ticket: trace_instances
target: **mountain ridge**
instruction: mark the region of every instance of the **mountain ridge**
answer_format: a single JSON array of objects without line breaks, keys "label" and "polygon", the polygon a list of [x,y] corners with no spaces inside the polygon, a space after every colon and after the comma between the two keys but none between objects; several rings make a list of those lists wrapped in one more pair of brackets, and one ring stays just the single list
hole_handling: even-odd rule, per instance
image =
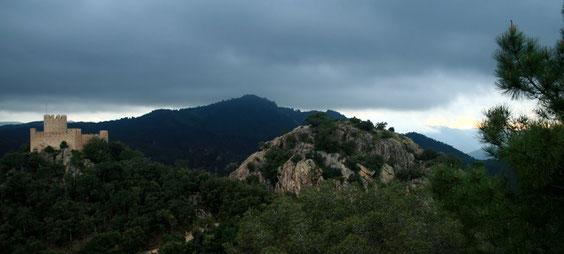
[{"label": "mountain ridge", "polygon": [[459,157],[463,165],[470,165],[477,160],[476,159],[446,143],[439,141],[416,132],[409,132],[405,134],[403,134],[411,139],[423,149],[430,149],[438,152],[442,152],[446,154],[450,154],[455,155]]},{"label": "mountain ridge", "polygon": [[[221,175],[225,175],[229,173],[225,166],[231,163],[239,163],[256,149],[259,142],[269,140],[277,136],[283,131],[288,131],[300,125],[305,124],[305,118],[316,111],[302,111],[291,108],[280,107],[274,102],[258,96],[248,94],[241,97],[222,101],[203,106],[180,109],[158,109],[138,117],[124,118],[96,123],[88,122],[80,122],[68,123],[68,128],[81,128],[83,133],[95,133],[99,130],[108,130],[111,141],[119,141],[137,150],[141,151],[154,160],[170,164],[177,163],[197,169],[201,169]],[[29,128],[42,129],[42,121],[37,121],[19,125],[0,126],[0,155],[16,150],[23,144],[29,141]],[[345,119],[345,116],[335,111],[328,111],[329,117]]]}]

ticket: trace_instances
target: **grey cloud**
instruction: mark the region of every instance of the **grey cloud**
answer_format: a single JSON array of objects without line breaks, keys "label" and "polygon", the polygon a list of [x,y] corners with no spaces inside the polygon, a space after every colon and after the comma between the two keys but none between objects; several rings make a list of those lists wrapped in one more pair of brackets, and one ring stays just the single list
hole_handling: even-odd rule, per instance
[{"label": "grey cloud", "polygon": [[[476,94],[480,89],[465,82],[429,78],[429,73],[438,72],[455,77],[460,73],[475,73],[479,76],[490,76],[495,66],[490,56],[495,48],[495,37],[507,28],[510,18],[529,34],[540,37],[545,44],[556,41],[561,23],[561,1],[456,1],[450,0],[430,1],[136,1],[18,1],[4,2],[0,10],[0,103],[3,110],[27,111],[45,104],[82,104],[76,108],[86,109],[104,104],[119,105],[149,105],[175,107],[207,103],[252,92],[276,100],[279,104],[302,108],[380,108],[422,110],[447,104],[458,94]],[[475,80],[473,76],[465,75],[465,79]]]}]

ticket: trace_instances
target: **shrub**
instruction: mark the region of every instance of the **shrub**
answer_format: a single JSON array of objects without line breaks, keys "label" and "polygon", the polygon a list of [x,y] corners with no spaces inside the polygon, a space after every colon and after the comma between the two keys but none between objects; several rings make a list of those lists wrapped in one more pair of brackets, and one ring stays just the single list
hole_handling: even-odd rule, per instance
[{"label": "shrub", "polygon": [[377,172],[378,174],[384,163],[384,158],[380,155],[376,154],[374,155],[362,157],[360,160],[360,163],[366,167]]},{"label": "shrub", "polygon": [[254,163],[253,162],[249,162],[248,164],[247,162],[247,168],[248,168],[250,172],[254,172],[256,169],[256,167]]},{"label": "shrub", "polygon": [[95,163],[99,163],[105,161],[107,161],[111,159],[110,147],[108,143],[103,139],[94,137],[96,138],[94,138],[90,139],[87,144],[83,147],[82,151],[85,157]]},{"label": "shrub", "polygon": [[62,141],[60,144],[60,146],[59,146],[61,150],[64,149],[68,148],[69,147],[66,141]]},{"label": "shrub", "polygon": [[289,135],[286,137],[285,144],[287,149],[291,149],[295,148],[296,144],[297,144],[297,140],[295,135]]},{"label": "shrub", "polygon": [[327,113],[323,112],[317,112],[308,116],[305,120],[308,125],[310,125],[315,128],[316,127],[320,126],[320,125],[328,120],[328,116]]},{"label": "shrub", "polygon": [[300,155],[298,154],[296,154],[292,157],[292,161],[295,165],[296,164],[304,158]]},{"label": "shrub", "polygon": [[387,139],[395,137],[394,136],[393,132],[384,130],[382,133],[382,134],[381,138],[383,139]]},{"label": "shrub", "polygon": [[362,182],[361,178],[359,174],[355,173],[355,174],[350,175],[348,179],[348,182],[351,184],[362,184]]},{"label": "shrub", "polygon": [[265,162],[261,172],[266,179],[270,180],[271,183],[274,184],[278,181],[277,174],[278,176],[278,168],[281,166],[290,158],[291,154],[286,150],[276,147],[272,147],[265,155]]},{"label": "shrub", "polygon": [[330,167],[322,166],[322,175],[324,179],[341,179],[343,176],[341,170],[336,168]]},{"label": "shrub", "polygon": [[423,177],[424,175],[423,171],[419,168],[417,167],[412,167],[407,169],[406,169],[396,172],[395,177],[400,180],[406,181]]},{"label": "shrub", "polygon": [[47,146],[44,150],[45,152],[51,154],[56,152],[54,148],[50,146]]},{"label": "shrub", "polygon": [[422,153],[421,154],[416,156],[416,158],[420,160],[427,161],[432,160],[438,157],[439,155],[439,153],[433,150],[429,149],[424,149]]},{"label": "shrub", "polygon": [[259,150],[262,151],[269,148],[269,144],[265,142],[259,142],[258,147],[259,145]]},{"label": "shrub", "polygon": [[386,128],[387,124],[387,122],[380,122],[376,123],[376,129],[380,130],[384,130]]}]

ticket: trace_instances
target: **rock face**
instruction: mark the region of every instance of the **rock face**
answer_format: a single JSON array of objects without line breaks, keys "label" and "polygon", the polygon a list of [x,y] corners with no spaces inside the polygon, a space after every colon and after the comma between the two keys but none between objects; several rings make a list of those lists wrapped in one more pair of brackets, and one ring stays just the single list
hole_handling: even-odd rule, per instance
[{"label": "rock face", "polygon": [[402,135],[385,130],[373,130],[367,131],[356,128],[352,123],[345,121],[339,121],[334,123],[329,131],[324,131],[308,126],[299,126],[292,131],[261,145],[261,149],[247,158],[235,171],[230,174],[231,179],[245,180],[249,177],[255,177],[261,182],[269,186],[277,193],[293,192],[297,194],[305,186],[316,185],[320,182],[330,178],[337,180],[344,184],[348,184],[355,181],[367,184],[374,181],[385,184],[393,180],[398,172],[403,172],[411,170],[423,170],[423,164],[415,159],[415,155],[421,154],[422,150],[410,139]]}]

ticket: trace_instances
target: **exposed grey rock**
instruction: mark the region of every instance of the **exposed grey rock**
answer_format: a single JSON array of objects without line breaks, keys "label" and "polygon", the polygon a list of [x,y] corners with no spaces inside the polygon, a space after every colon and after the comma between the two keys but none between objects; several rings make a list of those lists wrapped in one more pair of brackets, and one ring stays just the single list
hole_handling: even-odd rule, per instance
[{"label": "exposed grey rock", "polygon": [[[231,179],[243,180],[250,176],[257,176],[259,181],[269,186],[277,193],[293,192],[297,194],[304,186],[315,185],[325,180],[322,175],[324,168],[332,168],[341,171],[343,184],[348,184],[348,179],[353,175],[358,173],[361,177],[361,181],[365,184],[374,181],[379,181],[387,184],[395,178],[396,172],[422,166],[415,158],[415,154],[419,154],[423,151],[410,139],[402,135],[384,130],[365,131],[355,128],[350,122],[337,122],[335,132],[340,144],[354,143],[354,155],[361,157],[381,156],[385,162],[381,168],[370,168],[360,163],[356,164],[358,172],[348,167],[346,162],[351,157],[340,153],[331,153],[317,150],[314,145],[315,141],[314,130],[309,126],[300,126],[290,132],[265,143],[263,148],[250,156],[230,175]],[[267,161],[266,154],[273,148],[282,149],[289,152],[288,159],[277,168],[276,182],[272,183],[261,174]],[[317,165],[316,161],[311,158],[312,154],[317,154],[317,162],[321,161],[323,165]]]}]

